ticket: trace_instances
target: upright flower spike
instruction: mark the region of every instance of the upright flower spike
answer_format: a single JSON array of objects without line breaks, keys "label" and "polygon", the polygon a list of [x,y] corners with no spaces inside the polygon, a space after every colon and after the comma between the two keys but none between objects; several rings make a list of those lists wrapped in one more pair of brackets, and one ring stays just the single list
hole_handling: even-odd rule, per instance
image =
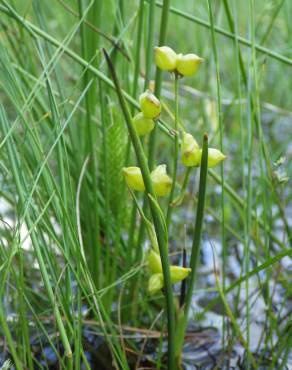
[{"label": "upright flower spike", "polygon": [[167,46],[163,46],[159,47],[155,47],[155,62],[158,67],[163,70],[173,72],[176,68],[177,60],[178,56],[175,52],[174,50]]},{"label": "upright flower spike", "polygon": [[182,164],[189,167],[198,166],[200,165],[201,157],[201,152],[199,146],[197,142],[192,135],[188,133],[184,133],[182,142],[181,147],[181,158]]},{"label": "upright flower spike", "polygon": [[125,177],[126,182],[130,189],[137,191],[144,191],[145,189],[144,183],[140,168],[138,167],[124,167],[123,170],[122,170]]},{"label": "upright flower spike", "polygon": [[142,112],[146,118],[154,119],[158,117],[160,114],[161,110],[161,106],[160,102],[153,93],[149,90],[147,90],[147,91],[141,94],[139,98],[140,108]]},{"label": "upright flower spike", "polygon": [[154,192],[158,197],[168,195],[170,192],[172,183],[172,179],[167,175],[166,169],[166,165],[164,164],[156,167],[156,169],[151,172],[151,178],[153,186]]},{"label": "upright flower spike", "polygon": [[[226,156],[219,150],[212,148],[208,148],[208,168],[210,168],[214,167],[226,158]],[[200,157],[202,154],[202,150],[200,150]]]},{"label": "upright flower spike", "polygon": [[141,136],[145,135],[151,132],[153,129],[155,125],[153,119],[145,117],[143,113],[141,112],[140,112],[134,116],[132,120],[132,123],[135,128],[138,135]]},{"label": "upright flower spike", "polygon": [[187,54],[185,55],[179,54],[177,61],[177,70],[181,75],[186,76],[191,76],[195,74],[198,70],[199,67],[203,61],[204,60],[195,54]]}]

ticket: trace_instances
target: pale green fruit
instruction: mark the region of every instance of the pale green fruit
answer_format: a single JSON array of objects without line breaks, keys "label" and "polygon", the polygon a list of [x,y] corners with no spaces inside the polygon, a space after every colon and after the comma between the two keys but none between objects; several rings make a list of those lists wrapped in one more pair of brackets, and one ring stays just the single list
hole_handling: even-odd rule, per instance
[{"label": "pale green fruit", "polygon": [[124,167],[123,169],[123,173],[125,177],[126,182],[130,189],[137,191],[144,191],[145,189],[144,183],[140,168],[138,167]]},{"label": "pale green fruit", "polygon": [[151,178],[155,195],[159,197],[168,195],[170,192],[172,184],[172,179],[167,175],[166,170],[166,165],[163,164],[156,167],[156,169],[152,171],[151,176]]},{"label": "pale green fruit", "polygon": [[[219,150],[212,148],[208,148],[208,168],[210,168],[214,167],[226,158],[226,156]],[[202,156],[202,150],[200,150],[200,156]]]},{"label": "pale green fruit", "polygon": [[[177,283],[183,280],[190,274],[191,270],[191,268],[186,268],[178,266],[170,266],[170,270],[171,282],[173,284]],[[164,281],[163,274],[162,272],[158,272],[151,275],[151,276],[148,282],[148,291],[152,294],[153,294],[162,289],[164,285]]]},{"label": "pale green fruit", "polygon": [[177,70],[181,75],[186,76],[190,76],[195,75],[203,61],[203,59],[198,56],[194,54],[188,54],[184,55],[180,54],[178,57],[177,64]]},{"label": "pale green fruit", "polygon": [[183,134],[183,138],[181,146],[181,160],[183,165],[190,167],[194,166],[198,166],[200,165],[201,155],[199,146],[197,142],[191,134],[187,133]]},{"label": "pale green fruit", "polygon": [[150,294],[153,294],[162,289],[164,284],[163,275],[162,273],[156,273],[151,276],[148,282],[148,290]]},{"label": "pale green fruit", "polygon": [[149,269],[151,273],[155,274],[156,273],[161,273],[162,271],[162,266],[160,256],[159,254],[152,250],[150,250],[148,254],[148,259],[147,257],[148,265]]},{"label": "pale green fruit", "polygon": [[170,268],[171,282],[174,284],[183,280],[188,276],[191,271],[191,268],[186,268],[178,266],[170,266]]},{"label": "pale green fruit", "polygon": [[161,106],[160,102],[153,93],[149,90],[147,90],[147,91],[141,94],[139,98],[140,108],[145,117],[153,119],[158,117],[160,114],[161,110]]},{"label": "pale green fruit", "polygon": [[155,47],[155,62],[158,67],[163,70],[168,71],[174,71],[176,69],[177,59],[177,54],[170,47],[166,46],[163,46],[159,47]]},{"label": "pale green fruit", "polygon": [[141,136],[145,135],[151,132],[153,129],[155,125],[154,121],[150,118],[146,118],[142,112],[140,112],[134,116],[132,120],[132,123],[135,128],[138,135]]}]

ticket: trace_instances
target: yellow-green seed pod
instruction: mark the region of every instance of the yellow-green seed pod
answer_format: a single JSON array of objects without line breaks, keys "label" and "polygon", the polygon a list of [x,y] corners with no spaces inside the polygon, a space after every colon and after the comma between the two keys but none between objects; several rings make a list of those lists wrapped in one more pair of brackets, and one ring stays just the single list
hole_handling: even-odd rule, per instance
[{"label": "yellow-green seed pod", "polygon": [[138,135],[141,136],[145,135],[152,131],[155,125],[153,119],[145,117],[143,113],[141,112],[140,112],[134,116],[132,120],[132,123],[135,128]]},{"label": "yellow-green seed pod", "polygon": [[[212,148],[208,148],[208,168],[210,168],[214,167],[226,158],[226,156],[219,150]],[[202,150],[200,150],[200,156],[202,156]]]},{"label": "yellow-green seed pod", "polygon": [[161,273],[162,271],[162,266],[161,262],[160,255],[153,250],[150,250],[148,256],[147,261],[148,259],[148,265],[149,269],[152,274]]},{"label": "yellow-green seed pod", "polygon": [[170,192],[172,184],[172,179],[167,175],[166,170],[166,165],[164,164],[156,167],[156,169],[151,172],[151,178],[153,186],[154,192],[158,197],[168,195]]},{"label": "yellow-green seed pod", "polygon": [[148,282],[148,290],[150,294],[153,294],[162,289],[164,284],[163,275],[162,273],[156,273],[151,276]]},{"label": "yellow-green seed pod", "polygon": [[181,158],[182,164],[189,167],[198,166],[200,165],[201,158],[201,154],[199,146],[197,142],[192,135],[188,133],[184,133],[182,142],[181,147]]},{"label": "yellow-green seed pod", "polygon": [[177,55],[174,50],[167,46],[163,46],[161,47],[155,47],[155,62],[156,64],[160,69],[172,72],[176,69],[177,59]]},{"label": "yellow-green seed pod", "polygon": [[[164,279],[162,271],[162,266],[160,272],[153,272],[148,282],[148,290],[151,294],[155,293],[163,288],[164,284]],[[190,274],[191,270],[191,268],[186,268],[178,266],[170,266],[170,270],[171,282],[173,284],[177,283],[183,280]],[[153,268],[157,271],[157,265]]]},{"label": "yellow-green seed pod", "polygon": [[171,282],[174,284],[185,279],[189,274],[191,272],[191,268],[186,268],[178,266],[170,266],[170,268]]},{"label": "yellow-green seed pod", "polygon": [[144,183],[140,168],[138,167],[124,167],[123,170],[122,170],[125,177],[126,182],[130,189],[137,191],[144,191],[145,189]]},{"label": "yellow-green seed pod", "polygon": [[186,76],[191,76],[195,74],[198,70],[199,67],[203,61],[203,59],[198,56],[194,54],[190,54],[182,55],[181,53],[178,57],[177,62],[177,70],[181,75]]},{"label": "yellow-green seed pod", "polygon": [[153,119],[157,118],[160,114],[161,110],[161,106],[160,102],[153,93],[149,90],[140,95],[139,99],[140,107],[140,108],[145,117]]}]

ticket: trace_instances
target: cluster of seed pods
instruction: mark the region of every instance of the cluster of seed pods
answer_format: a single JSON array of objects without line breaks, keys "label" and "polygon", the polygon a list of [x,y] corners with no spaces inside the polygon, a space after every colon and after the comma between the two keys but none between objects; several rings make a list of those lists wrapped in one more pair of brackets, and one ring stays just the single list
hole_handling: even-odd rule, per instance
[{"label": "cluster of seed pods", "polygon": [[[196,74],[203,60],[195,54],[178,54],[168,46],[155,47],[155,61],[158,68],[175,74],[177,78],[192,76]],[[161,111],[161,104],[159,100],[149,89],[141,94],[139,99],[140,107],[140,112],[133,117],[132,123],[138,135],[141,136],[149,134],[155,128],[155,121],[159,118]],[[197,167],[201,165],[202,150],[193,136],[189,133],[183,131],[181,143],[181,163],[187,167]],[[160,255],[158,249],[154,248],[149,251],[147,260],[150,274],[150,278],[148,282],[148,291],[152,294],[162,289],[164,285]],[[155,195],[161,197],[169,195],[172,185],[172,179],[167,173],[166,164],[160,164],[151,173],[151,179]],[[141,171],[139,167],[131,167],[123,168],[126,183],[130,189],[135,191],[144,192],[145,188]],[[192,269],[178,266],[170,266],[171,281],[173,284],[183,280],[189,275]],[[220,150],[213,148],[208,148],[208,167],[213,167],[225,159],[225,155]]]}]

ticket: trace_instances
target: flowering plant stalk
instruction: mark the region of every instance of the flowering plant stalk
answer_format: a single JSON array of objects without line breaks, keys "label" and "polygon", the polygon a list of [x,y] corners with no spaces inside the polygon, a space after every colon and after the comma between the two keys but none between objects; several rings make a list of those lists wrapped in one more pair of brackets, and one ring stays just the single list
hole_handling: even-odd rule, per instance
[{"label": "flowering plant stalk", "polygon": [[179,144],[178,120],[178,105],[179,107],[178,99],[179,79],[179,75],[178,73],[174,73],[175,79],[174,84],[175,106],[175,113],[174,128],[175,132],[174,143],[173,169],[172,184],[171,192],[169,197],[169,201],[168,205],[166,223],[167,223],[167,227],[169,230],[169,225],[171,220],[172,208],[173,210],[172,204],[174,197],[175,188],[177,175],[177,164],[178,160]]},{"label": "flowering plant stalk", "polygon": [[161,216],[157,208],[158,203],[157,202],[152,183],[149,169],[142,145],[135,129],[132,124],[132,120],[113,65],[106,51],[103,50],[117,93],[121,107],[127,126],[128,130],[135,152],[141,171],[146,191],[151,197],[151,201],[149,202],[150,208],[158,243],[162,266],[163,277],[165,286],[166,305],[168,329],[168,369],[175,369],[175,317],[174,302],[171,282],[170,269],[168,257],[167,235],[165,235],[165,229],[162,222]]},{"label": "flowering plant stalk", "polygon": [[[147,264],[150,277],[148,284],[148,293],[154,294],[164,289],[166,304],[168,328],[168,369],[181,368],[181,354],[185,335],[195,279],[201,239],[204,211],[207,175],[208,167],[213,167],[225,159],[225,155],[215,148],[208,148],[208,135],[204,135],[202,149],[190,133],[183,132],[183,137],[181,141],[181,163],[187,167],[185,178],[180,194],[175,198],[175,191],[179,150],[178,111],[178,81],[180,77],[195,75],[203,59],[194,54],[177,54],[169,47],[155,48],[156,65],[161,69],[173,73],[175,77],[174,89],[175,93],[175,130],[173,164],[173,171],[172,178],[168,175],[165,164],[159,164],[151,173],[139,136],[146,135],[153,130],[161,111],[161,104],[159,100],[150,90],[146,90],[139,98],[141,112],[131,118],[122,90],[113,65],[108,55],[104,49],[105,56],[113,80],[137,159],[139,167],[132,166],[122,169],[127,184],[148,232],[152,247],[148,253]],[[192,167],[200,167],[200,178],[198,202],[190,264],[190,267],[170,265],[168,257],[168,232],[171,219],[172,207],[182,200],[187,186]],[[149,221],[139,206],[133,191],[146,192],[151,212],[153,224]],[[172,284],[183,281],[179,303],[173,297]],[[161,197],[169,195],[166,219],[156,197]]]}]

